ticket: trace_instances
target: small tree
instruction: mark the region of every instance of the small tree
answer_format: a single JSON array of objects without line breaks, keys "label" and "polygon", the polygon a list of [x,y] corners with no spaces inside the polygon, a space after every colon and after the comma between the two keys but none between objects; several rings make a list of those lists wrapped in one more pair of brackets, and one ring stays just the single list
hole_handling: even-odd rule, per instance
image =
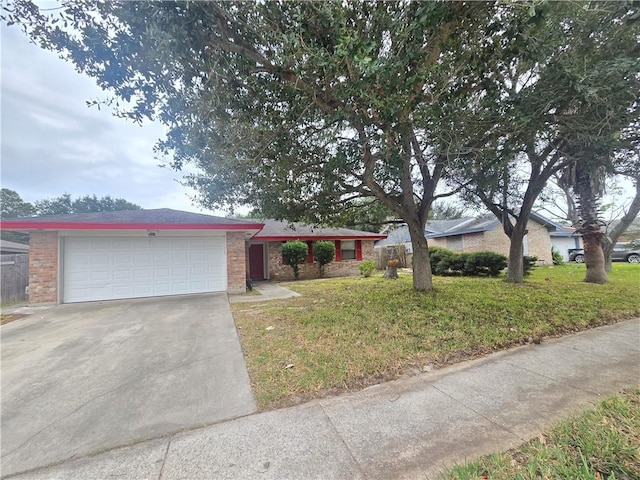
[{"label": "small tree", "polygon": [[315,259],[318,263],[319,267],[319,276],[322,277],[324,276],[324,266],[329,263],[333,261],[335,257],[335,246],[334,242],[328,241],[317,241],[313,243],[313,254]]},{"label": "small tree", "polygon": [[306,243],[299,240],[286,242],[282,246],[282,253],[285,263],[293,269],[295,279],[297,280],[299,276],[299,264],[305,263],[308,255],[308,247]]}]

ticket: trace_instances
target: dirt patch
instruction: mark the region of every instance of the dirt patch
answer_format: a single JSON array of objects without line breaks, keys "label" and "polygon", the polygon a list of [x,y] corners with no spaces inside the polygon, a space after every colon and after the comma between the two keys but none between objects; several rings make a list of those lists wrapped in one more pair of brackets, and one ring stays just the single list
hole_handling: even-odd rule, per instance
[{"label": "dirt patch", "polygon": [[13,321],[16,320],[29,316],[29,314],[11,313],[13,314],[1,314],[0,317],[0,325],[3,325]]}]

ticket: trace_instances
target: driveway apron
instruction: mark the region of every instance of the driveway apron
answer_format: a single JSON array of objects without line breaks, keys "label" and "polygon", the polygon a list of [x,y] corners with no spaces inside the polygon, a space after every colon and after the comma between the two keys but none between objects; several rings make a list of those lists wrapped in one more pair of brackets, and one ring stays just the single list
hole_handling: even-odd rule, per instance
[{"label": "driveway apron", "polygon": [[60,305],[1,327],[1,425],[2,477],[11,474],[159,436],[253,413],[256,409],[239,341],[225,293]]}]

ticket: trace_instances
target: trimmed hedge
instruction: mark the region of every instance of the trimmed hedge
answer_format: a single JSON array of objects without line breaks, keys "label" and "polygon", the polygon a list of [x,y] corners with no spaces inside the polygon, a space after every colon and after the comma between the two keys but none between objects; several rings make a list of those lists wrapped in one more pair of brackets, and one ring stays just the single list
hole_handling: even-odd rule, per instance
[{"label": "trimmed hedge", "polygon": [[293,270],[295,279],[297,280],[299,276],[299,264],[305,263],[308,255],[308,245],[304,242],[297,240],[295,241],[289,241],[282,244],[282,255],[286,264],[290,266]]},{"label": "trimmed hedge", "polygon": [[324,266],[329,263],[333,261],[335,257],[335,243],[331,241],[315,241],[312,248],[313,255],[319,266],[319,276],[322,277],[324,276]]},{"label": "trimmed hedge", "polygon": [[429,251],[432,273],[436,275],[488,276],[495,277],[507,266],[507,258],[503,255],[492,252],[458,253],[439,247],[431,247]]}]

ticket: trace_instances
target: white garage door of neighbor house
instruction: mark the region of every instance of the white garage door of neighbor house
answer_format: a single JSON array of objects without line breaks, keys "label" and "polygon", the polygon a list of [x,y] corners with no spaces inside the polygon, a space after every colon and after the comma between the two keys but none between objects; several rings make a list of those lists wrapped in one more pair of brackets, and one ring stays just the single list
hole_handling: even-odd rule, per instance
[{"label": "white garage door of neighbor house", "polygon": [[224,237],[190,237],[92,238],[66,237],[64,241],[63,268],[63,301],[67,303],[88,301],[213,292],[226,290],[226,257]]}]

